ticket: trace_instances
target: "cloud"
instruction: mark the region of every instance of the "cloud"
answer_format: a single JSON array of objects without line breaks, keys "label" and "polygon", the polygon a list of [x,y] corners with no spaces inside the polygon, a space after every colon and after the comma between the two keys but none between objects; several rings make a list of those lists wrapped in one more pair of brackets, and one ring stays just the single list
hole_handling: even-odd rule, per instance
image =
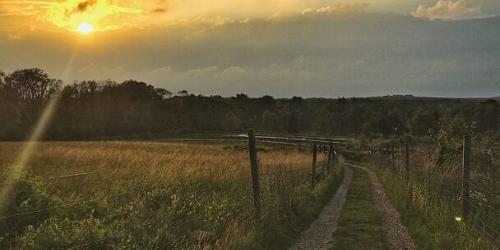
[{"label": "cloud", "polygon": [[53,2],[47,1],[0,1],[0,17],[11,16],[20,16],[24,17],[27,16],[31,16],[39,14],[48,9]]},{"label": "cloud", "polygon": [[303,15],[312,14],[330,14],[334,13],[353,12],[361,12],[366,10],[370,5],[367,3],[357,3],[347,4],[340,3],[329,6],[322,7],[315,9],[307,9],[302,12]]},{"label": "cloud", "polygon": [[166,13],[170,8],[169,1],[165,0],[157,0],[156,3],[156,5],[148,12],[155,14],[155,13],[158,14]]},{"label": "cloud", "polygon": [[74,30],[81,22],[87,22],[92,23],[97,30],[106,30],[118,28],[127,23],[128,20],[131,20],[134,15],[138,15],[145,12],[143,9],[132,6],[122,1],[96,0],[67,0],[69,1],[55,2],[49,6],[44,18],[56,26],[70,30]]},{"label": "cloud", "polygon": [[86,0],[88,1],[81,2],[78,4],[76,10],[79,12],[83,12],[87,11],[90,7],[94,6],[97,2],[97,0]]},{"label": "cloud", "polygon": [[424,5],[419,5],[417,9],[411,13],[414,17],[423,18],[431,20],[453,20],[470,19],[484,17],[482,10],[482,5],[469,3],[465,0],[439,0],[434,6]]}]

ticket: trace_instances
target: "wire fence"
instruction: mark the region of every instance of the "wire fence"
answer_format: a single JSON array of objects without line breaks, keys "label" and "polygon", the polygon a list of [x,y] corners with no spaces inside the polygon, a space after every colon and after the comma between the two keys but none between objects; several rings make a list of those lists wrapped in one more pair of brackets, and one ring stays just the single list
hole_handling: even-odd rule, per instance
[{"label": "wire fence", "polygon": [[[441,145],[425,143],[411,145],[411,148],[407,154],[403,146],[392,143],[388,145],[382,145],[377,149],[373,146],[366,150],[373,161],[382,163],[392,172],[394,176],[400,179],[409,186],[421,187],[433,193],[438,200],[449,203],[454,211],[461,216],[456,216],[456,220],[463,220],[468,227],[487,237],[492,242],[500,248],[500,143],[491,140],[486,143],[477,138],[468,145],[465,139],[463,144],[458,145],[454,148],[445,148]],[[468,154],[467,147],[471,148]],[[408,167],[406,161],[409,161]]]}]

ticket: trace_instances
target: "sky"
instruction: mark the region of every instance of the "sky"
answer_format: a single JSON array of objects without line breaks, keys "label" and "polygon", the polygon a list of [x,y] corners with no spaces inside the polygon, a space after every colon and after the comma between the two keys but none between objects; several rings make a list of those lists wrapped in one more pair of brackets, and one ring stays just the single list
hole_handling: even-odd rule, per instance
[{"label": "sky", "polygon": [[148,1],[130,0],[78,0],[60,1],[38,0],[0,0],[0,70],[8,73],[21,68],[39,67],[45,70],[53,77],[62,79],[69,83],[75,80],[136,79],[173,91],[186,90],[197,94],[229,96],[244,92],[252,96],[273,95],[279,97],[303,96],[308,97],[371,96],[379,95],[408,94],[424,96],[483,97],[500,96],[500,17],[500,0],[366,0],[358,1],[336,0],[155,0]]}]

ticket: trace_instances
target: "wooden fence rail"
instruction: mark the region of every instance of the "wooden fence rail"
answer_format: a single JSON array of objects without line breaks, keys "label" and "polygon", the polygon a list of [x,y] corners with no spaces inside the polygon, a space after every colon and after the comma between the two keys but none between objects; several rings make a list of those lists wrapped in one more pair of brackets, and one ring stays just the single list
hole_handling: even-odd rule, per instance
[{"label": "wooden fence rail", "polygon": [[[261,194],[259,166],[257,147],[257,143],[277,145],[298,146],[300,152],[303,145],[312,145],[312,161],[310,182],[313,189],[316,187],[318,180],[323,179],[317,177],[324,177],[324,173],[328,173],[333,163],[337,161],[335,158],[337,155],[333,145],[339,143],[330,139],[329,141],[314,139],[298,138],[267,136],[256,136],[254,129],[249,129],[247,135],[242,135],[232,136],[232,138],[242,138],[246,137],[248,140],[248,147],[252,180],[253,201],[256,221],[260,220],[262,211],[261,202]],[[324,168],[318,169],[318,162],[317,155],[320,148],[327,154],[327,162],[323,163],[325,164]],[[320,170],[320,176],[318,175],[318,170]]]}]

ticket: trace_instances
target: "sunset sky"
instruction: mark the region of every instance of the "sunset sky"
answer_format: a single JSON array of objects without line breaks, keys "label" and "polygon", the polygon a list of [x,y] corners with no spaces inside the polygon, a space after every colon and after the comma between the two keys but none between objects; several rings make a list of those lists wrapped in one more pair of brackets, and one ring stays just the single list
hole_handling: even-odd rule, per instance
[{"label": "sunset sky", "polygon": [[406,94],[437,96],[500,96],[500,17],[500,0],[369,0],[353,1],[331,0],[155,0],[148,1],[130,0],[94,0],[42,1],[0,0],[0,70],[8,73],[18,68],[37,67],[44,69],[53,77],[64,79],[68,83],[74,80],[90,79],[101,80],[110,78],[118,81],[134,78],[174,91],[185,89],[193,93],[231,95],[243,92],[255,96],[267,94],[286,97],[295,95],[325,97]]}]

